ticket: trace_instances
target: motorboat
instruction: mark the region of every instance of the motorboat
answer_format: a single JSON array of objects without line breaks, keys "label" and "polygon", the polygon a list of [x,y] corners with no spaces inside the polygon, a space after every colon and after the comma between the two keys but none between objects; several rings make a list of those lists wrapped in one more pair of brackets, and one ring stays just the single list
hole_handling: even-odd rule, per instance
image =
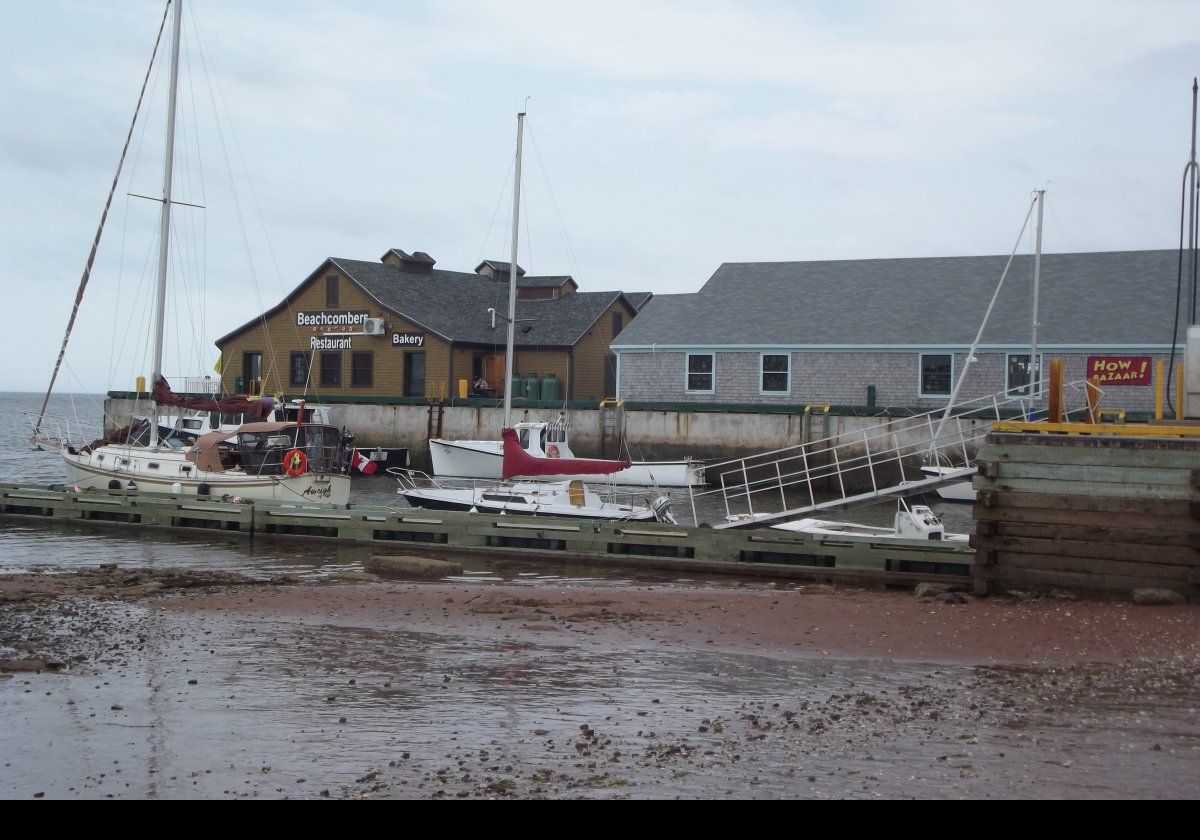
[{"label": "motorboat", "polygon": [[[442,477],[501,479],[503,463],[503,443],[499,440],[456,440],[440,438],[429,441],[432,470],[435,475]],[[674,461],[632,461],[629,467],[611,476],[611,483],[626,486],[657,487],[675,487],[704,486],[704,463],[686,458]],[[522,448],[533,457],[571,459],[576,457],[569,444],[570,422],[564,413],[553,421],[521,422],[514,424]],[[563,481],[584,477],[576,475],[564,475]]]},{"label": "motorboat", "polygon": [[909,541],[918,540],[960,543],[966,548],[970,535],[947,532],[943,523],[929,507],[924,505],[910,506],[901,499],[898,503],[892,527],[872,526],[851,522],[807,518],[769,526],[773,529],[822,537],[835,537],[874,542],[885,540]]}]

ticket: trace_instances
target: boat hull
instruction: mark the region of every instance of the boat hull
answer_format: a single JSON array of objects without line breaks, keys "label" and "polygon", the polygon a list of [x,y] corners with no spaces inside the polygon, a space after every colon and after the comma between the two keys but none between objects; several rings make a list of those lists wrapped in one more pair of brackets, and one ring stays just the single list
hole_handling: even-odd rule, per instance
[{"label": "boat hull", "polygon": [[[170,493],[220,498],[224,496],[297,504],[315,504],[343,506],[349,503],[350,489],[350,476],[308,473],[297,476],[254,476],[239,472],[202,473],[192,476],[174,474],[154,475],[143,469],[112,469],[95,463],[93,454],[73,454],[64,451],[63,456],[69,483],[99,490],[109,490],[111,482],[117,482],[123,490],[131,481],[135,489],[153,493]],[[155,453],[147,456],[168,467],[177,460]]]},{"label": "boat hull", "polygon": [[[974,503],[976,499],[976,493],[970,481],[960,481],[938,487],[934,491],[941,500],[965,503]],[[922,467],[921,470],[924,475],[931,478],[937,477],[950,468],[936,467]]]},{"label": "boat hull", "polygon": [[[442,477],[502,480],[503,460],[501,441],[450,441],[430,439],[430,454],[433,474]],[[566,475],[554,477],[556,481],[578,480],[623,486],[687,487],[704,485],[704,472],[702,464],[687,459],[678,461],[662,461],[658,462],[636,461],[627,469],[603,476],[589,475]]]}]

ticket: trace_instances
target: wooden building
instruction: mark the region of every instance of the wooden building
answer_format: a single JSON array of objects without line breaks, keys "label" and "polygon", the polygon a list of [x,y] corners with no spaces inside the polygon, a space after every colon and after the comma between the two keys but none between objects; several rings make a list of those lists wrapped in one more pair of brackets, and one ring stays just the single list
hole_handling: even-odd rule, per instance
[{"label": "wooden building", "polygon": [[[461,380],[472,382],[481,375],[496,394],[502,394],[507,380],[504,356],[509,275],[507,262],[485,261],[472,273],[440,270],[428,254],[391,249],[377,263],[329,257],[279,304],[218,340],[224,391],[234,393],[261,388],[261,392],[320,398],[444,397],[458,395]],[[571,276],[530,277],[518,266],[516,357],[510,372],[521,377],[556,378],[558,399],[599,399],[616,394],[615,364],[609,344],[637,313],[635,303],[622,292],[581,292]]]}]

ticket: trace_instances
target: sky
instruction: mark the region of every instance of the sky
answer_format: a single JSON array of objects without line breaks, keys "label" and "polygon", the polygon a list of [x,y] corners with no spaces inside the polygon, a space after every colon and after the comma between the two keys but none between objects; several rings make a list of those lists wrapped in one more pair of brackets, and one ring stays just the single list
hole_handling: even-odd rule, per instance
[{"label": "sky", "polygon": [[[482,258],[507,260],[517,110],[528,108],[519,263],[533,274],[572,274],[584,291],[695,292],[722,262],[1006,254],[1014,247],[1034,189],[1047,189],[1044,248],[1051,252],[1174,248],[1178,242],[1180,178],[1189,153],[1192,79],[1200,70],[1200,4],[1157,2],[625,2],[366,2],[186,0],[175,187],[175,211],[165,374],[176,377],[210,374],[219,337],[277,302],[330,256],[373,260],[390,248],[431,253],[440,268],[470,272]],[[0,254],[9,268],[0,282],[10,357],[0,371],[0,390],[43,390],[48,382],[164,10],[161,0],[2,0],[6,39],[0,70]],[[157,245],[158,205],[138,195],[161,195],[166,73],[160,61],[152,80],[56,391],[127,389],[148,370],[149,296]]]}]

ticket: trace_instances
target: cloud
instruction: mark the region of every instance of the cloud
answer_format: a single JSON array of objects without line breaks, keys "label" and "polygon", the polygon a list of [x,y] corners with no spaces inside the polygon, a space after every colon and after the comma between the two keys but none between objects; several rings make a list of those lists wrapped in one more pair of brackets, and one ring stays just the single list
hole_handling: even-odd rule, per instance
[{"label": "cloud", "polygon": [[615,120],[633,122],[645,126],[674,127],[710,116],[725,107],[725,97],[713,91],[694,90],[632,92],[621,99],[607,100],[577,100],[572,107],[573,115],[578,119],[586,121],[604,121]]}]

